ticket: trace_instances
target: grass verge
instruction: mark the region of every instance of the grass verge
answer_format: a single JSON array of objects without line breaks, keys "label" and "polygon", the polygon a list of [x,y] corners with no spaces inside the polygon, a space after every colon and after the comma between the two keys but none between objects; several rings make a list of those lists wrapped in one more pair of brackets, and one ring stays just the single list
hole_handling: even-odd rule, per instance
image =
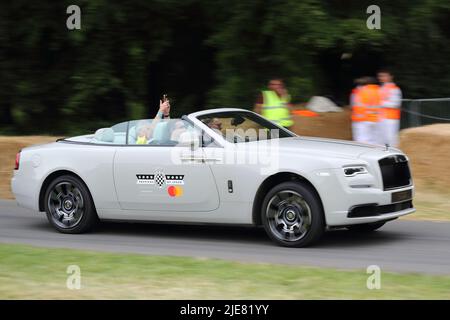
[{"label": "grass verge", "polygon": [[[450,277],[408,274],[381,273],[381,290],[367,290],[366,283],[368,275],[365,270],[345,271],[331,269],[233,262],[209,259],[151,256],[131,254],[118,254],[59,249],[38,248],[29,246],[0,244],[0,299],[450,299]],[[69,265],[78,265],[81,270],[81,290],[68,290],[66,284],[68,275],[66,271]]]},{"label": "grass verge", "polygon": [[416,191],[413,203],[417,210],[415,213],[406,216],[401,219],[416,220],[443,221],[450,221],[450,193],[445,191],[440,190],[440,191],[429,188],[420,185],[416,187]]}]

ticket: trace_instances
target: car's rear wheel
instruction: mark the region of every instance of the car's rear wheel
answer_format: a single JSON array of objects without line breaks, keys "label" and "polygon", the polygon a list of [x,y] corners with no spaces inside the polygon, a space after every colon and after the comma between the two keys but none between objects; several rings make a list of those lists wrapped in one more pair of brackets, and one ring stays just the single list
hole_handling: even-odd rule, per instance
[{"label": "car's rear wheel", "polygon": [[82,233],[87,231],[93,227],[98,220],[97,214],[89,191],[83,182],[77,177],[70,175],[65,175],[55,178],[48,186],[45,195],[45,209],[49,222],[54,228],[63,233]]},{"label": "car's rear wheel", "polygon": [[263,225],[268,236],[279,245],[290,247],[301,247],[309,245],[315,242],[321,237],[324,232],[324,215],[320,200],[312,188],[306,184],[299,182],[284,182],[272,188],[267,194],[264,199],[261,212]]},{"label": "car's rear wheel", "polygon": [[375,222],[377,223],[360,224],[348,226],[347,227],[348,230],[358,232],[371,232],[376,230],[382,227],[386,222]]}]

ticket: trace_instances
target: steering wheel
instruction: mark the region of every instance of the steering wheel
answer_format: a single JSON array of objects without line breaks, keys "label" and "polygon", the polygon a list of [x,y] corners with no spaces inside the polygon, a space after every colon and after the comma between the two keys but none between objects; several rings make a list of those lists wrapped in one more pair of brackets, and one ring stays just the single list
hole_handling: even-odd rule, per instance
[{"label": "steering wheel", "polygon": [[236,133],[233,133],[233,141],[231,141],[235,143],[240,142],[245,142],[245,138],[240,135]]}]

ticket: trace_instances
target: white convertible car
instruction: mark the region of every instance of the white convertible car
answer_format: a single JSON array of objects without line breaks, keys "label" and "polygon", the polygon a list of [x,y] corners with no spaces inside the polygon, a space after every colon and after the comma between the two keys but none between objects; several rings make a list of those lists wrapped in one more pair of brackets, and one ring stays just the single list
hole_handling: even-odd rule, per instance
[{"label": "white convertible car", "polygon": [[413,212],[413,186],[407,158],[400,150],[394,148],[327,139],[300,137],[248,110],[224,108],[197,112],[175,119],[129,121],[98,130],[95,134],[57,140],[53,143],[25,148],[17,154],[12,186],[18,205],[41,212],[45,211],[52,226],[62,233],[79,233],[87,231],[100,220],[113,220],[262,225],[271,239],[283,246],[305,246],[317,241],[325,230],[344,227],[361,231],[373,231],[389,221]]}]

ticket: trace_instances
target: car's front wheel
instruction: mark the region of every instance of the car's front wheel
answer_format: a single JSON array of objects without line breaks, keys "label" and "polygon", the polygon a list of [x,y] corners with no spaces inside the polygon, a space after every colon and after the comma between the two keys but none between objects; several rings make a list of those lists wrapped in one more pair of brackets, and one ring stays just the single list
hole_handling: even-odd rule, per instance
[{"label": "car's front wheel", "polygon": [[87,231],[93,227],[98,220],[97,214],[89,191],[83,182],[77,177],[70,175],[65,175],[55,178],[48,186],[45,195],[45,209],[49,222],[54,228],[63,233],[82,233]]},{"label": "car's front wheel", "polygon": [[270,238],[280,245],[290,247],[303,247],[311,244],[315,242],[321,237],[324,232],[325,227],[323,209],[319,198],[312,188],[305,183],[297,182],[284,182],[272,188],[267,194],[264,199],[262,207],[262,221],[266,232]]}]

